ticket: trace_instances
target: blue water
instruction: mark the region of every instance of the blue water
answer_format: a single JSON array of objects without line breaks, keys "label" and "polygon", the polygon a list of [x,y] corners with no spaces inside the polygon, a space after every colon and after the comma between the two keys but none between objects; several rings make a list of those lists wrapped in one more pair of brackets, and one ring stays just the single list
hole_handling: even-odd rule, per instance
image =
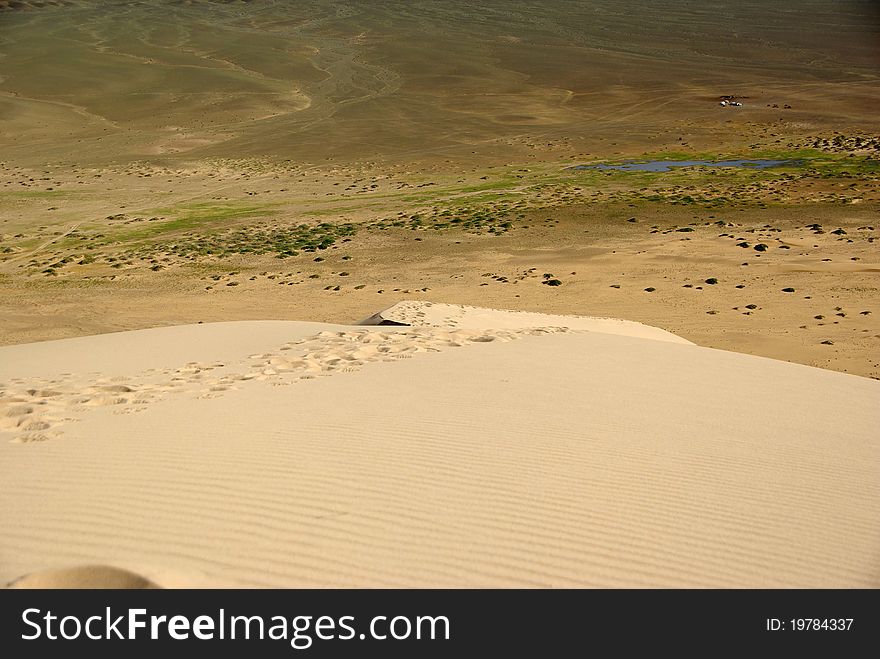
[{"label": "blue water", "polygon": [[745,159],[737,160],[712,161],[702,160],[662,160],[642,162],[627,162],[615,165],[611,164],[581,165],[571,168],[582,170],[590,169],[628,171],[661,172],[667,172],[674,167],[708,166],[713,167],[749,167],[757,169],[762,169],[789,164],[795,164],[795,161],[787,160]]}]

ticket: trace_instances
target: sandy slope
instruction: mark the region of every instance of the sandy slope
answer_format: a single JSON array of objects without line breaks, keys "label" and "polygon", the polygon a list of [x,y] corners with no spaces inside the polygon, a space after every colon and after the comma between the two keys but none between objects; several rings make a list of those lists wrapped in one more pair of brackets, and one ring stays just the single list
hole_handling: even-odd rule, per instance
[{"label": "sandy slope", "polygon": [[426,326],[442,328],[491,329],[516,329],[550,327],[563,327],[571,329],[674,342],[691,345],[689,341],[662,329],[635,322],[614,318],[605,318],[537,313],[520,311],[502,311],[472,306],[414,301],[405,301],[396,304],[363,321],[364,325],[385,321],[416,326]]},{"label": "sandy slope", "polygon": [[624,324],[551,316],[540,330],[535,315],[406,303],[383,316],[425,322],[421,327],[338,326],[292,322],[240,322],[165,328],[0,348],[3,426],[0,450],[0,581],[76,566],[112,566],[135,574],[99,568],[31,576],[32,583],[186,586],[880,586],[880,381],[676,342],[665,332]]}]

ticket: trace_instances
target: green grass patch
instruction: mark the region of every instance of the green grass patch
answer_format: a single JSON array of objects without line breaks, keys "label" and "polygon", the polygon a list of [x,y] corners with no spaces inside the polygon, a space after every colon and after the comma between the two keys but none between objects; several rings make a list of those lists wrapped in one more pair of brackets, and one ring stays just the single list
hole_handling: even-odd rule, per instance
[{"label": "green grass patch", "polygon": [[169,216],[170,220],[152,222],[125,235],[130,239],[160,235],[165,233],[203,228],[207,225],[221,225],[216,228],[227,228],[223,225],[240,220],[252,218],[262,218],[276,214],[278,210],[275,204],[253,205],[248,205],[229,203],[193,203],[165,209],[159,209],[145,214],[156,216]]},{"label": "green grass patch", "polygon": [[349,238],[357,232],[357,226],[351,223],[322,223],[315,225],[305,223],[274,225],[262,224],[206,233],[193,231],[182,234],[173,239],[169,238],[133,248],[124,255],[130,258],[153,258],[159,256],[174,255],[194,260],[204,258],[221,258],[236,255],[273,255],[280,259],[284,259],[306,253],[329,249],[338,241]]}]

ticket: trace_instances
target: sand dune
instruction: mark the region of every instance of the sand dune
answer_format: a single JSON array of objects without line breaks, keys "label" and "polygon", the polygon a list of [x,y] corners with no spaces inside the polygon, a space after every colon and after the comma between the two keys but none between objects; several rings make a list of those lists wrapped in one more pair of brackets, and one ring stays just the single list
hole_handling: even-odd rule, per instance
[{"label": "sand dune", "polygon": [[9,587],[13,589],[82,588],[95,589],[153,589],[157,586],[141,576],[128,571],[107,566],[83,566],[78,567],[45,571],[27,575],[13,582]]},{"label": "sand dune", "polygon": [[880,381],[701,347],[634,323],[403,302],[377,316],[412,326],[342,326],[280,321],[236,322],[163,328],[0,348],[3,422],[0,447],[0,581],[21,586],[421,586],[880,587]]},{"label": "sand dune", "polygon": [[415,301],[403,301],[364,320],[362,324],[379,324],[385,321],[409,325],[449,328],[488,329],[520,329],[532,327],[564,327],[575,330],[582,330],[687,344],[691,342],[662,329],[635,322],[614,318],[585,317],[514,311],[500,313],[496,310],[469,306]]}]

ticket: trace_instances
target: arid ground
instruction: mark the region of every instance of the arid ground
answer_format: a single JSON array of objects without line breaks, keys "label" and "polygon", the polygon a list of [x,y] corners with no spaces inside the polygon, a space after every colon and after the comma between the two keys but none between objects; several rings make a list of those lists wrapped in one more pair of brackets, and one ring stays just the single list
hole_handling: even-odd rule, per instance
[{"label": "arid ground", "polygon": [[250,0],[0,0],[0,501],[0,587],[437,587],[880,588],[880,250],[880,25],[876,3],[853,0],[485,0]]},{"label": "arid ground", "polygon": [[[629,319],[664,328],[701,345],[755,354],[880,378],[880,251],[880,27],[870,2],[739,3],[725,10],[695,2],[485,2],[230,2],[0,1],[0,344],[10,344],[199,321],[270,319],[353,322],[404,299]],[[770,169],[698,167],[651,173],[581,169],[572,166],[631,159],[764,158],[786,161]],[[720,106],[726,95],[743,105]]]}]

